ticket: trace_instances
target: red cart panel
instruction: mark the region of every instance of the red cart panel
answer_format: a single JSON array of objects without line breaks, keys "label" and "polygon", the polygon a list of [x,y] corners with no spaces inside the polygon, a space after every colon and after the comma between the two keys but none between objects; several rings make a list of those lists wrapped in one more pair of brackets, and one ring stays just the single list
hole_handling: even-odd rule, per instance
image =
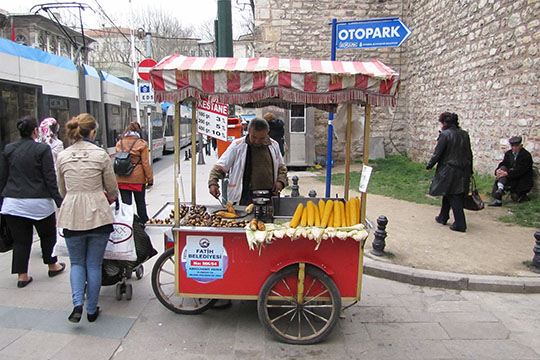
[{"label": "red cart panel", "polygon": [[[219,232],[214,228],[180,228],[174,230],[177,241],[176,260],[183,252],[182,261],[176,261],[176,287],[178,295],[185,297],[226,298],[231,299],[256,299],[264,283],[270,275],[288,265],[304,262],[319,267],[332,278],[340,292],[341,297],[351,301],[360,299],[363,250],[360,243],[350,238],[345,240],[333,239],[323,240],[319,248],[315,250],[316,242],[305,238],[292,241],[288,238],[277,239],[261,249],[249,250],[244,230],[227,229]],[[187,262],[193,265],[199,265],[208,270],[209,278],[194,278],[193,272],[187,270]],[[209,250],[209,254],[197,255],[199,251],[204,252],[203,247],[208,246],[208,242],[215,242],[222,251]],[[221,270],[216,270],[221,260]],[[192,250],[201,243],[201,248]],[[219,256],[218,252],[222,252],[223,257]],[[188,248],[187,243],[191,244]]]}]

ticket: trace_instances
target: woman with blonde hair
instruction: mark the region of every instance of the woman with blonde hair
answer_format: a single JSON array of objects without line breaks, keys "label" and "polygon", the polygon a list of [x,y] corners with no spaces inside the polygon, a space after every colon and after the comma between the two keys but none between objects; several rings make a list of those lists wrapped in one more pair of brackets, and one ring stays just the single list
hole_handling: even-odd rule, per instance
[{"label": "woman with blonde hair", "polygon": [[86,309],[88,321],[92,322],[96,320],[99,314],[98,301],[102,276],[101,272],[104,253],[110,234],[113,230],[114,217],[107,198],[118,198],[118,189],[111,161],[107,152],[94,143],[98,126],[96,120],[89,114],[84,113],[72,118],[66,125],[66,136],[73,144],[59,154],[57,162],[57,174],[59,191],[64,198],[58,217],[58,226],[64,229],[64,235],[70,258],[71,264],[70,280],[72,289],[72,299],[74,308],[68,319],[72,322],[80,322],[85,296],[86,292]]},{"label": "woman with blonde hair", "polygon": [[140,223],[144,226],[148,219],[145,200],[145,191],[146,187],[153,184],[153,175],[149,160],[149,151],[147,142],[141,138],[141,128],[138,122],[132,122],[128,124],[116,146],[116,152],[126,152],[129,150],[134,168],[131,174],[125,176],[117,174],[117,179],[122,201],[131,206],[133,197],[135,198],[136,207]]}]

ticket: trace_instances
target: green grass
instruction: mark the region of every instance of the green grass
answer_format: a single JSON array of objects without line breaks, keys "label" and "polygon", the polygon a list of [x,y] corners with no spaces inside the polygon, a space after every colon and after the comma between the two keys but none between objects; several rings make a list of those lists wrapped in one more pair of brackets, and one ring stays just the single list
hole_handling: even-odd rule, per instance
[{"label": "green grass", "polygon": [[[369,162],[373,169],[368,189],[368,193],[388,196],[397,199],[424,204],[440,205],[441,198],[430,196],[429,191],[430,183],[436,171],[427,172],[424,164],[412,162],[407,156],[397,155],[391,155],[384,159],[379,159]],[[511,214],[500,218],[500,221],[528,227],[540,228],[540,198],[536,198],[528,202],[519,204],[506,201],[504,206],[508,207]],[[494,179],[491,175],[475,175],[478,189],[487,203],[491,200],[490,194]],[[358,189],[361,173],[357,172],[350,172],[350,189]],[[332,174],[332,185],[344,185],[344,174]],[[318,181],[326,182],[326,176],[317,176]]]}]

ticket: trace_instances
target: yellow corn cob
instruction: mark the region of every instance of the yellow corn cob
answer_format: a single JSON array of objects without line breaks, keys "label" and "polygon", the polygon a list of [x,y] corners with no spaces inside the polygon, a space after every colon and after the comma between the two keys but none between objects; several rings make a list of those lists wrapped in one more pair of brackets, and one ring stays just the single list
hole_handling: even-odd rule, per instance
[{"label": "yellow corn cob", "polygon": [[325,205],[324,208],[324,212],[323,217],[321,221],[321,225],[323,228],[327,227],[330,219],[330,215],[332,214],[333,208],[333,202],[332,200],[328,200]]},{"label": "yellow corn cob", "polygon": [[313,202],[312,201],[308,201],[307,206],[308,215],[307,224],[309,226],[313,226],[315,223],[315,206]]},{"label": "yellow corn cob", "polygon": [[290,227],[292,228],[296,228],[301,219],[304,207],[302,203],[299,203],[297,207],[294,214],[292,219],[290,223]]},{"label": "yellow corn cob", "polygon": [[300,223],[303,227],[307,226],[307,221],[308,215],[307,206],[303,211]]}]

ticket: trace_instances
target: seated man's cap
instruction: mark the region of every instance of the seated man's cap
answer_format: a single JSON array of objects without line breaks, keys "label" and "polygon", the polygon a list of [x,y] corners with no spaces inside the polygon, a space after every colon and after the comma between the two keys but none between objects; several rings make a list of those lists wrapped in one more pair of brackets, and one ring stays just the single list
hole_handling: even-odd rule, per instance
[{"label": "seated man's cap", "polygon": [[509,143],[512,145],[514,145],[521,144],[522,140],[522,137],[520,136],[514,136],[509,139]]}]

